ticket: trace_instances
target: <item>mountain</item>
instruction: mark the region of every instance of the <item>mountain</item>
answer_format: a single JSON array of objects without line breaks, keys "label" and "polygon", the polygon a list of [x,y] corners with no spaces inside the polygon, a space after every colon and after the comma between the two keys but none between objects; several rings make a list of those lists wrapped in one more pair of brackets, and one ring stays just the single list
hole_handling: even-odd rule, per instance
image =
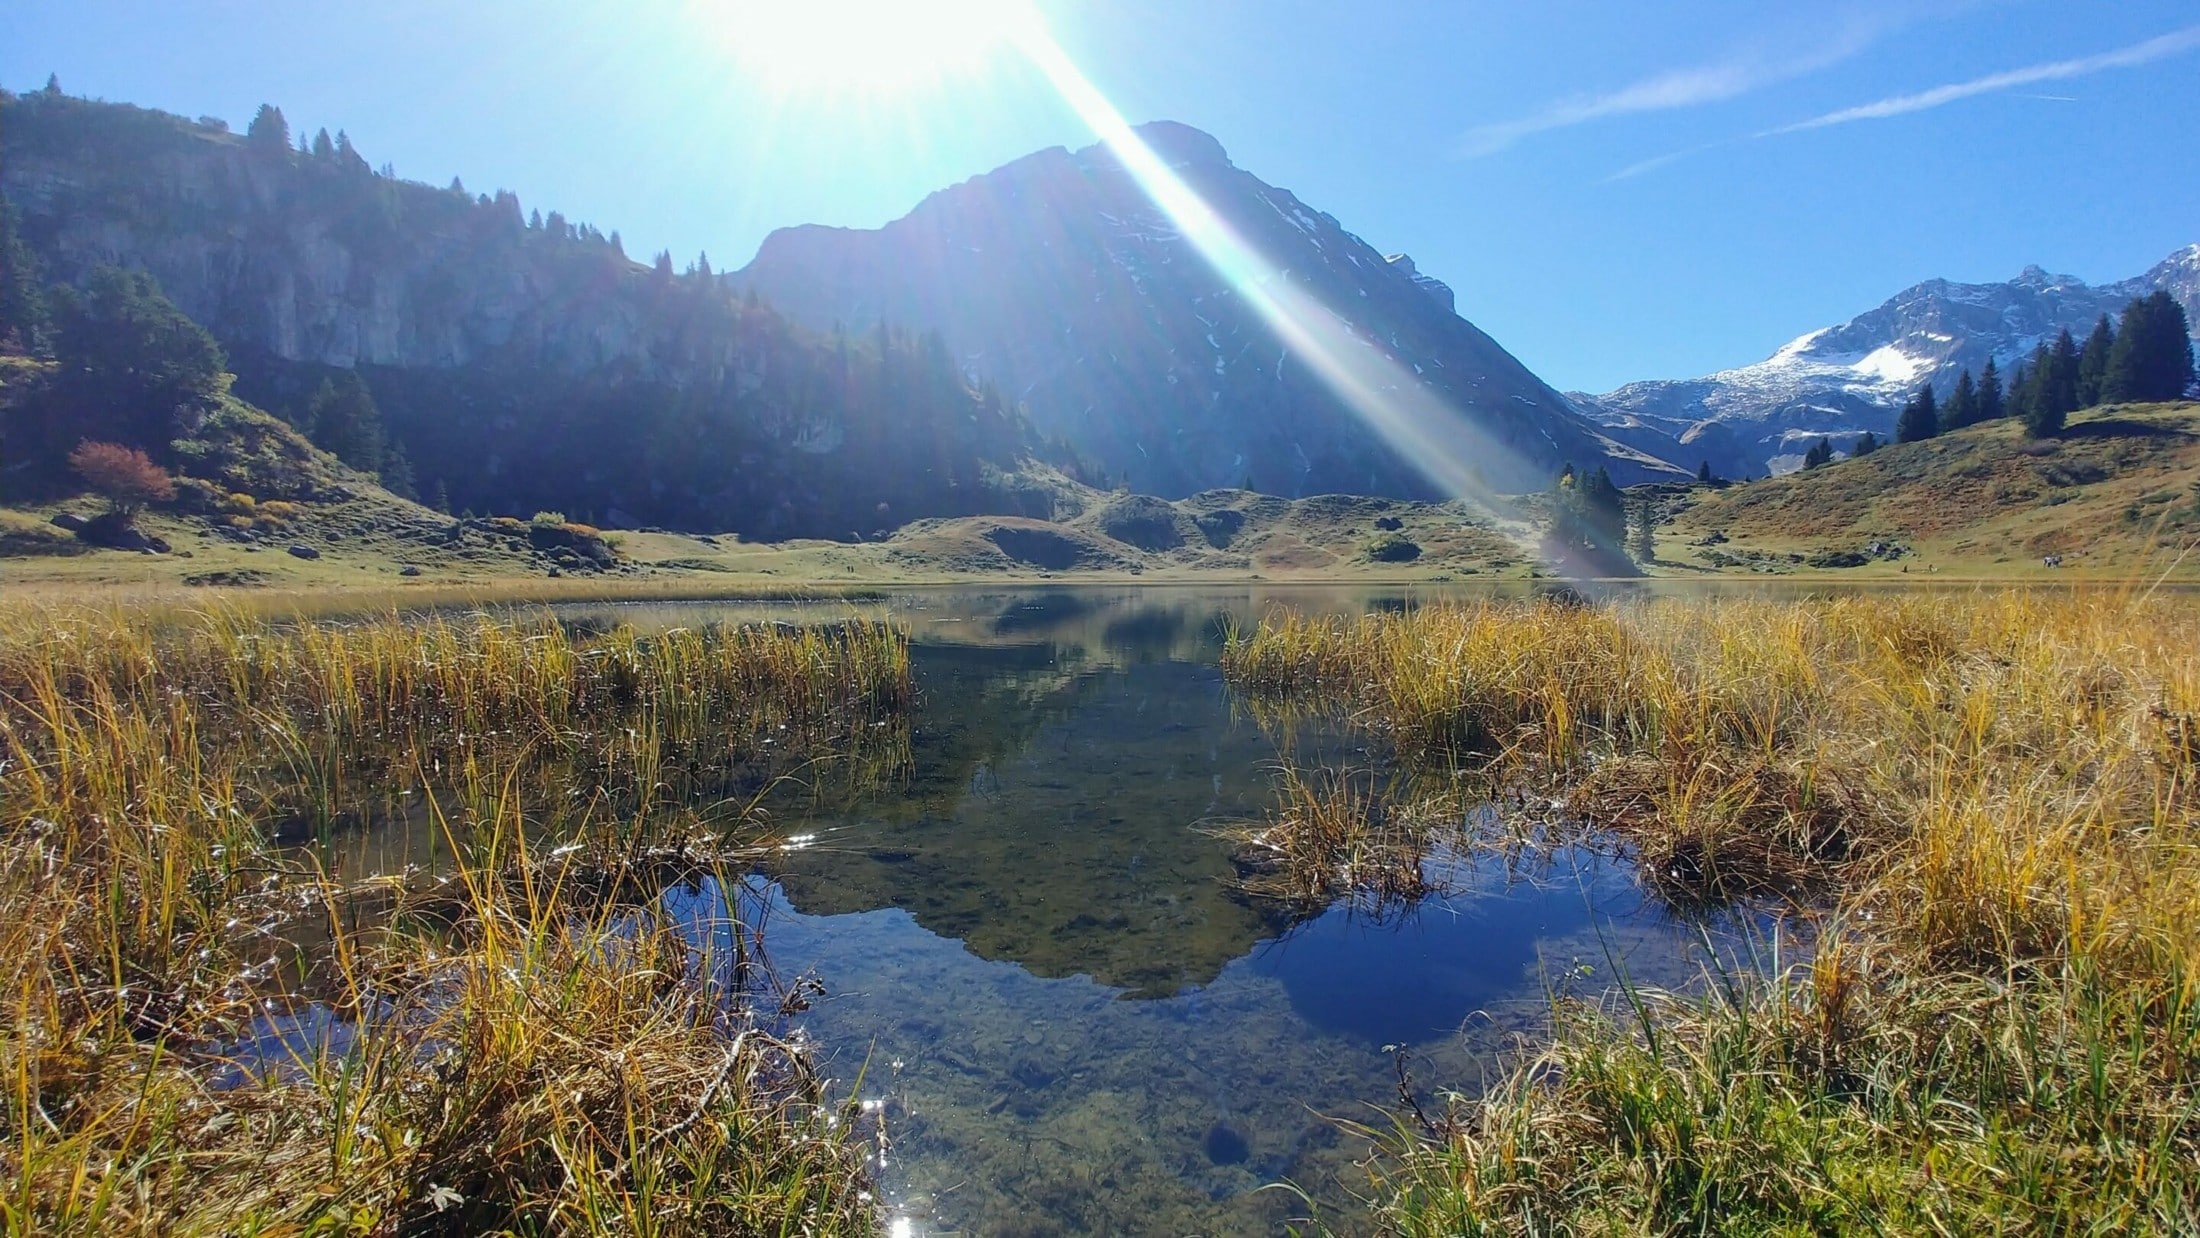
[{"label": "mountain", "polygon": [[22,235],[50,280],[82,287],[102,265],[142,268],[225,348],[240,395],[303,426],[323,383],[363,378],[393,451],[408,459],[422,494],[445,493],[452,508],[526,515],[542,508],[611,523],[728,530],[761,536],[867,536],[919,516],[1051,513],[1049,470],[1026,465],[1039,445],[1020,415],[966,385],[940,341],[903,333],[852,341],[806,330],[706,271],[632,262],[613,235],[560,217],[527,219],[516,196],[426,186],[373,170],[342,135],[294,144],[271,108],[242,136],[220,123],[45,92],[0,96],[0,190],[20,210]]},{"label": "mountain", "polygon": [[1802,454],[1819,436],[1831,435],[1838,446],[1866,429],[1886,438],[1902,403],[1919,385],[1929,382],[1944,396],[1964,368],[1977,373],[1991,356],[2003,372],[2066,327],[2081,341],[2101,314],[2117,315],[2130,300],[2159,288],[2172,292],[2200,331],[2200,244],[2180,249],[2139,277],[2099,286],[2030,266],[2009,282],[1974,285],[1933,279],[1910,287],[1863,316],[1798,337],[1762,362],[1693,379],[1635,382],[1601,396],[1569,392],[1577,407],[1608,434],[1639,449],[1684,463],[1707,460],[1724,476],[1753,476],[1799,468]]},{"label": "mountain", "polygon": [[[771,233],[750,265],[730,277],[813,329],[864,332],[880,321],[942,332],[959,363],[1021,405],[1041,432],[1070,442],[1110,477],[1143,492],[1172,496],[1243,484],[1283,496],[1338,492],[1438,498],[1423,475],[1384,444],[1202,254],[1106,146],[1047,149],[930,196],[904,217],[873,231],[805,225]],[[1622,482],[1670,474],[1673,467],[1617,445],[1575,414],[1565,399],[1454,310],[1452,290],[1401,255],[1387,259],[1333,219],[1233,165],[1213,137],[1181,124],[1157,121],[1136,132],[1260,260],[1250,278],[1284,280],[1340,319],[1356,346],[1375,350],[1459,419],[1461,439],[1480,434],[1504,448],[1475,462],[1496,490],[1542,489],[1564,462],[1608,463]]]}]

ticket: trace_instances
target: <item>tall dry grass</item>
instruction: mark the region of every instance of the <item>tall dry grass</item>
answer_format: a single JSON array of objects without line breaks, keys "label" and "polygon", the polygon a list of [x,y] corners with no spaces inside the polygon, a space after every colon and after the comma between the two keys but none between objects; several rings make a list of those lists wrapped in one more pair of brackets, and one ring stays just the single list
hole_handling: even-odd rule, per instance
[{"label": "tall dry grass", "polygon": [[2200,863],[2200,609],[2184,596],[2001,592],[1969,595],[1855,595],[1829,601],[1663,600],[1601,608],[1491,602],[1340,621],[1280,615],[1230,642],[1225,671],[1255,699],[1325,701],[1390,732],[1407,750],[1554,795],[1579,824],[1616,831],[1640,851],[1645,878],[1686,899],[1773,894],[1823,917],[1831,936],[1808,965],[1729,978],[1700,1001],[1633,993],[1617,1005],[1563,1004],[1555,1039],[1506,1085],[1413,1133],[1382,1175],[1388,1220],[1410,1233],[1673,1230],[2194,1231],[2200,1223]]},{"label": "tall dry grass", "polygon": [[[743,958],[726,974],[662,903],[664,890],[729,890],[763,834],[739,803],[717,812],[673,793],[675,764],[735,764],[767,744],[805,751],[838,737],[869,737],[908,702],[907,645],[884,627],[574,634],[544,618],[282,623],[221,612],[164,616],[43,607],[0,614],[0,1024],[0,1226],[10,1233],[861,1233],[873,1224],[860,1147],[800,1049],[773,1036],[771,994],[751,991],[752,939],[729,911],[718,916]],[[419,825],[443,840],[441,871],[345,885],[322,871],[319,850],[286,845],[280,829],[308,805],[346,822],[392,777],[419,791]]]}]

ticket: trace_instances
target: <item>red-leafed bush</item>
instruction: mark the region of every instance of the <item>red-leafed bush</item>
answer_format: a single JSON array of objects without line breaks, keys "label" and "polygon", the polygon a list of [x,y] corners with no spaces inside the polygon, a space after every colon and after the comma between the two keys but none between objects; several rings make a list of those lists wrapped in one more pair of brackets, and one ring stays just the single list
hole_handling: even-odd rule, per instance
[{"label": "red-leafed bush", "polygon": [[116,513],[126,518],[148,503],[166,501],[174,496],[174,486],[170,475],[140,450],[109,442],[85,441],[69,454],[69,463],[91,488],[107,499]]}]

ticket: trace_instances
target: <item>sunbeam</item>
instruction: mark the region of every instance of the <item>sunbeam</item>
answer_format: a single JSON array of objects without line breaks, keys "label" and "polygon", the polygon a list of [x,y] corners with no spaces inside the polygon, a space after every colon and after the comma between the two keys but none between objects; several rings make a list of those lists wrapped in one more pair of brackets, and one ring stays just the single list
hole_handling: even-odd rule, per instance
[{"label": "sunbeam", "polygon": [[1514,474],[1518,457],[1352,328],[1350,323],[1289,279],[1223,220],[1138,134],[1092,82],[1077,67],[1033,13],[1015,27],[1015,43],[1199,252],[1346,407],[1444,494],[1494,505],[1499,501],[1481,477]]}]

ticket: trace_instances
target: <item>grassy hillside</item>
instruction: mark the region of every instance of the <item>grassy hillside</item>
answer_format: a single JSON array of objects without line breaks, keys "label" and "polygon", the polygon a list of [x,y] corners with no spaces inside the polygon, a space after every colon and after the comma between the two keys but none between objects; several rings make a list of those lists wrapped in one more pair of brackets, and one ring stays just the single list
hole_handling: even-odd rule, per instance
[{"label": "grassy hillside", "polygon": [[[1897,445],[1804,473],[1719,488],[1667,488],[1657,496],[1664,518],[1657,551],[1661,566],[1677,570],[1812,572],[1845,575],[1947,574],[1987,576],[2058,572],[2104,575],[2175,570],[2181,575],[2200,573],[2199,556],[2178,557],[2200,540],[2200,403],[2107,406],[2077,414],[2059,439],[2029,441],[2013,420],[1972,426],[1923,442]],[[2059,570],[2044,565],[2050,555],[2062,558]]]},{"label": "grassy hillside", "polygon": [[[387,492],[368,475],[348,468],[281,420],[225,394],[215,401],[188,438],[175,441],[175,497],[140,512],[133,526],[165,551],[95,546],[55,522],[73,517],[88,520],[106,509],[104,501],[89,494],[52,496],[57,480],[0,463],[0,492],[25,491],[14,506],[0,507],[0,582],[20,583],[242,585],[279,583],[314,588],[417,576],[455,579],[543,575],[562,563],[584,572],[620,571],[625,565],[585,555],[588,534],[506,520],[462,522]],[[23,410],[52,378],[53,362],[0,356],[0,423]]]}]

